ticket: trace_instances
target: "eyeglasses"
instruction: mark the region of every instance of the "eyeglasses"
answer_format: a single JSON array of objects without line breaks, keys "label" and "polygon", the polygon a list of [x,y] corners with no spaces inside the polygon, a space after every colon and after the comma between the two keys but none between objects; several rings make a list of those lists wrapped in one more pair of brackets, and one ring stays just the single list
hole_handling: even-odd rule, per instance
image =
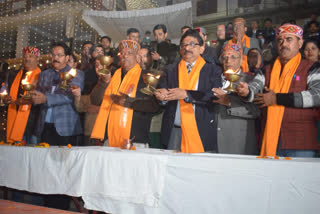
[{"label": "eyeglasses", "polygon": [[224,61],[229,60],[227,59],[236,60],[239,58],[240,58],[240,56],[230,55],[232,56],[221,56],[221,60]]},{"label": "eyeglasses", "polygon": [[53,58],[57,57],[60,58],[67,55],[63,54],[51,54],[49,55]]},{"label": "eyeglasses", "polygon": [[198,44],[200,47],[200,44],[199,43],[195,43],[191,42],[192,43],[183,44],[185,43],[180,44],[180,48],[183,49],[184,49],[188,46],[191,46],[191,48],[195,48]]},{"label": "eyeglasses", "polygon": [[103,50],[99,50],[95,49],[94,52],[97,53],[104,53],[104,51]]}]

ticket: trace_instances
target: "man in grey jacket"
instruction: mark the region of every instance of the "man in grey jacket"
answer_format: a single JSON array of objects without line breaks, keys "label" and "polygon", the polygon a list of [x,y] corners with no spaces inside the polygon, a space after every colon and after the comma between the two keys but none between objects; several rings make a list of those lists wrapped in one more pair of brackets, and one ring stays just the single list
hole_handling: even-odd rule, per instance
[{"label": "man in grey jacket", "polygon": [[[235,93],[230,93],[225,90],[230,84],[230,82],[226,80],[224,74],[220,77],[222,78],[223,88],[213,88],[212,90],[214,94],[218,99],[214,101],[217,105],[217,120],[218,152],[221,153],[234,154],[257,155],[258,153],[255,126],[255,121],[260,115],[260,109],[254,104],[245,102],[244,100]],[[224,45],[221,57],[224,72],[230,69],[243,77],[238,81],[245,82],[249,82],[254,76],[254,74],[243,72],[240,67],[242,60],[241,47],[234,43]]]}]

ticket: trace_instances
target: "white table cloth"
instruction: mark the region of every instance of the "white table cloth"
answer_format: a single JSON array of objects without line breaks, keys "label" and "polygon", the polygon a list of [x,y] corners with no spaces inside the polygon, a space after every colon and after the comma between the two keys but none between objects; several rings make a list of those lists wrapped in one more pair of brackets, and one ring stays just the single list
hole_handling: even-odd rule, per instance
[{"label": "white table cloth", "polygon": [[152,149],[138,149],[134,151],[121,150],[117,148],[99,147],[84,147],[60,148],[56,147],[44,148],[22,147],[0,146],[0,186],[44,194],[64,194],[72,196],[82,196],[85,203],[85,208],[103,211],[115,214],[161,214],[172,213],[195,214],[217,213],[222,214],[236,213],[283,214],[320,213],[320,159],[271,160],[261,159],[251,156],[246,156],[211,154],[184,154]]}]

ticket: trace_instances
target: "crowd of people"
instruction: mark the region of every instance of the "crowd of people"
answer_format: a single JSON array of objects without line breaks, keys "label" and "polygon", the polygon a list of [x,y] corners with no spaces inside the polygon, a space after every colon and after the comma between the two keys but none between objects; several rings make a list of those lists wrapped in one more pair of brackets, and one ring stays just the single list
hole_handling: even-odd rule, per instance
[{"label": "crowd of people", "polygon": [[[286,155],[284,151],[293,156],[309,152],[313,158],[318,150],[316,122],[319,118],[320,93],[319,72],[319,24],[314,15],[304,28],[291,23],[284,23],[277,29],[273,28],[271,19],[265,19],[263,28],[259,30],[257,21],[253,20],[249,29],[245,19],[238,17],[227,25],[218,25],[216,34],[218,39],[214,47],[208,46],[206,29],[187,26],[181,28],[180,46],[170,43],[166,26],[162,24],[156,25],[153,30],[155,41],[151,41],[151,32],[147,31],[142,40],[138,29],[129,28],[125,40],[121,41],[116,49],[111,47],[112,39],[104,35],[97,45],[89,41],[82,44],[81,64],[64,42],[57,42],[51,48],[51,68],[41,71],[38,66],[40,51],[35,47],[24,47],[23,52],[23,66],[20,71],[10,72],[2,78],[2,92],[6,87],[10,93],[7,97],[8,108],[5,140],[9,143],[24,140],[28,143],[46,142],[52,145],[64,145],[69,144],[82,146],[99,145],[120,146],[125,140],[132,139],[137,146],[173,149],[184,152],[213,152],[234,154],[263,155],[273,156],[277,154]],[[142,77],[149,73],[160,74],[161,78],[153,96],[142,93],[141,89],[147,86]],[[72,68],[76,69],[76,76],[69,81],[70,87],[66,89],[60,86],[62,81],[61,74],[69,72]],[[21,86],[23,79],[36,86],[30,100],[23,97],[25,92]],[[226,79],[225,72],[230,70],[241,77],[234,88],[230,91],[230,81]],[[103,74],[98,71],[103,68],[102,56],[109,56],[114,61],[108,68],[109,74]]]},{"label": "crowd of people", "polygon": [[[160,23],[153,28],[154,41],[151,40],[151,32],[147,31],[142,39],[138,30],[134,28],[128,29],[126,39],[121,41],[116,49],[111,47],[112,39],[104,35],[97,45],[89,41],[82,44],[81,64],[64,42],[56,42],[51,49],[51,68],[41,71],[38,65],[40,50],[30,46],[23,48],[23,66],[20,71],[8,73],[1,77],[2,87],[0,93],[6,88],[9,92],[4,101],[8,104],[7,109],[5,142],[10,143],[24,141],[31,144],[42,142],[61,146],[69,144],[81,146],[100,145],[115,147],[120,147],[129,140],[133,141],[134,146],[145,148],[163,148],[189,153],[209,152],[216,153],[269,156],[316,157],[319,148],[317,123],[320,119],[320,103],[319,24],[314,18],[303,28],[292,23],[284,23],[274,30],[271,19],[264,20],[264,29],[259,29],[256,21],[252,21],[249,29],[245,19],[238,17],[226,26],[218,24],[216,34],[218,39],[214,47],[208,46],[206,29],[187,26],[181,27],[181,37],[179,46],[171,43],[166,26]],[[143,78],[148,74],[160,75],[159,83],[152,95],[143,93],[146,83]],[[62,76],[73,68],[76,73],[66,88],[62,87]],[[100,73],[103,65],[101,56],[109,56],[114,62],[108,66],[109,73]],[[31,99],[27,99],[23,88],[24,80],[36,87],[31,93]],[[67,205],[62,201],[48,198],[47,205],[66,209]],[[230,82],[229,74],[240,77],[237,82]]]},{"label": "crowd of people", "polygon": [[[116,49],[111,47],[112,39],[104,35],[97,45],[89,41],[83,43],[80,64],[66,43],[56,42],[51,49],[51,68],[41,71],[38,66],[40,51],[35,47],[24,47],[23,52],[23,65],[20,71],[10,72],[2,78],[2,91],[7,87],[9,94],[6,99],[8,107],[5,142],[19,142],[23,140],[29,143],[47,142],[51,145],[65,145],[69,144],[82,146],[105,145],[120,147],[126,140],[133,139],[135,146],[171,149],[186,152],[212,152],[234,154],[273,156],[278,155],[303,156],[308,153],[310,157],[315,157],[319,148],[317,140],[317,122],[319,118],[320,93],[319,66],[319,24],[314,16],[304,28],[290,23],[284,23],[277,29],[272,28],[272,19],[265,19],[263,28],[259,30],[257,21],[253,20],[249,29],[245,19],[237,17],[228,25],[218,25],[216,34],[218,39],[213,47],[208,46],[206,29],[202,27],[194,28],[187,26],[181,28],[180,46],[170,43],[166,26],[162,24],[156,25],[153,30],[155,41],[151,41],[151,32],[147,31],[142,39],[138,30],[132,27],[127,30],[126,40],[121,41]],[[161,76],[157,87],[151,97],[140,90],[147,86],[142,77],[149,73]],[[63,73],[69,72],[72,68],[76,69],[76,76],[69,81],[70,88],[61,87]],[[35,85],[31,99],[26,99],[22,86],[23,80]],[[106,74],[99,72],[103,67],[102,56],[108,56],[114,61],[107,69],[110,73]],[[230,91],[231,84],[224,74],[231,71],[241,77]],[[232,34],[228,28],[231,23],[232,27]]]}]

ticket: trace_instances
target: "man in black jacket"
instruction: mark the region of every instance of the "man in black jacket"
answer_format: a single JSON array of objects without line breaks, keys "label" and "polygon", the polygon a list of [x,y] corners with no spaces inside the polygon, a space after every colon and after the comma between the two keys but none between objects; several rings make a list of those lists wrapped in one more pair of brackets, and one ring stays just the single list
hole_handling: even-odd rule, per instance
[{"label": "man in black jacket", "polygon": [[[216,127],[215,114],[213,101],[213,96],[211,89],[217,87],[221,87],[221,68],[205,61],[200,55],[204,48],[202,39],[196,30],[187,30],[180,40],[180,52],[182,56],[181,61],[168,66],[165,74],[161,80],[159,89],[154,93],[156,97],[165,107],[162,123],[161,134],[161,143],[171,149],[189,153],[209,151],[216,151],[217,147],[216,137]],[[193,136],[201,136],[195,140],[193,140]],[[187,126],[193,123],[192,127]]]},{"label": "man in black jacket", "polygon": [[166,65],[174,63],[179,56],[178,52],[178,48],[176,45],[169,43],[166,41],[167,37],[167,29],[165,25],[163,24],[159,24],[154,27],[153,31],[156,42],[151,42],[152,53],[151,51],[151,53],[153,61],[153,68],[162,70]]},{"label": "man in black jacket", "polygon": [[214,64],[220,65],[220,64],[217,53],[216,48],[211,47],[206,44],[207,34],[206,29],[202,27],[197,27],[199,28],[195,28],[199,33],[204,43],[203,46],[204,46],[204,50],[202,54],[200,55],[208,62]]}]

